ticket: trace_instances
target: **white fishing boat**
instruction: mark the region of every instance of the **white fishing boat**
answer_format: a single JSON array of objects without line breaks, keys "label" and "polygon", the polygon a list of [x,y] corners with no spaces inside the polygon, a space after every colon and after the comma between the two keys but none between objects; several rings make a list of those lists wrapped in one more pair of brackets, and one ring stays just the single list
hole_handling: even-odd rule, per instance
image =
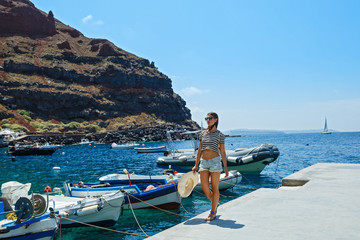
[{"label": "white fishing boat", "polygon": [[166,150],[166,146],[160,146],[156,147],[138,147],[133,149],[139,153],[150,153],[161,152],[165,152]]},{"label": "white fishing boat", "polygon": [[[117,221],[120,215],[124,200],[124,195],[122,192],[118,191],[113,193],[108,194],[104,194],[100,196],[78,197],[72,197],[61,195],[53,195],[49,196],[50,201],[50,206],[57,211],[59,211],[59,215],[62,216],[61,221],[61,225],[66,228],[73,227],[82,227],[87,226],[77,222],[81,222],[99,226],[108,227],[113,226]],[[51,205],[52,201],[53,205]]]},{"label": "white fishing boat", "polygon": [[[2,184],[1,190],[3,195],[0,198],[0,239],[44,239],[52,239],[55,237],[58,226],[58,219],[52,209],[49,213],[45,213],[44,208],[40,208],[36,201],[33,201],[26,195],[30,188],[31,184],[23,184],[13,181]],[[22,197],[23,194],[27,197]]]},{"label": "white fishing boat", "polygon": [[132,149],[139,146],[141,145],[136,143],[132,143],[120,144],[112,143],[110,148],[115,149]]},{"label": "white fishing boat", "polygon": [[89,145],[94,144],[94,141],[90,141],[90,140],[86,138],[82,138],[79,144],[78,142],[77,145]]},{"label": "white fishing boat", "polygon": [[333,133],[328,130],[327,122],[327,119],[325,116],[325,120],[324,131],[323,129],[322,134],[330,134]]},{"label": "white fishing boat", "polygon": [[[17,219],[5,219],[0,220],[0,239],[11,239],[22,240],[35,239],[48,240],[52,239],[56,236],[56,232],[58,228],[58,221],[54,214],[47,213],[40,216],[35,217],[31,217],[28,219],[21,219],[18,223]],[[21,200],[24,204],[30,206],[32,202],[26,198],[21,198]],[[0,211],[0,215],[9,214],[9,212]],[[27,199],[28,203],[25,203],[24,199]]]},{"label": "white fishing boat", "polygon": [[20,136],[25,135],[25,133],[23,132],[15,132],[10,129],[6,128],[4,128],[0,130],[0,147],[7,147],[10,142],[15,140],[16,138]]}]

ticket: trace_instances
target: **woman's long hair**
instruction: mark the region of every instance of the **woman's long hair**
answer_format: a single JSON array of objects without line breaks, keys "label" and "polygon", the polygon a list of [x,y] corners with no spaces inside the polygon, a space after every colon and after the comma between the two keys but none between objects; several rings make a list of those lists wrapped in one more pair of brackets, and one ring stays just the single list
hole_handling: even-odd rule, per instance
[{"label": "woman's long hair", "polygon": [[214,112],[211,112],[206,115],[209,115],[215,118],[216,119],[218,120],[213,124],[214,125],[208,126],[207,131],[211,131],[215,125],[217,129],[218,125],[219,119],[218,117],[218,114]]}]

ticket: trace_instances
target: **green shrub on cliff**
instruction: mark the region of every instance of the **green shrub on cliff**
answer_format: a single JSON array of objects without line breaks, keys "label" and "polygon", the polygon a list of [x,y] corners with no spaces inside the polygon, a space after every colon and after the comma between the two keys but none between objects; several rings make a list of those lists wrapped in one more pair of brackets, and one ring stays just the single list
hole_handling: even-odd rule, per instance
[{"label": "green shrub on cliff", "polygon": [[[6,124],[10,124],[11,123],[9,119],[3,119],[1,122],[2,125]],[[5,128],[4,126],[3,128]]]},{"label": "green shrub on cliff", "polygon": [[63,129],[67,131],[70,130],[76,130],[82,128],[84,128],[84,125],[78,122],[74,122],[74,121],[67,124],[64,124],[63,128],[65,128]]},{"label": "green shrub on cliff", "polygon": [[22,115],[22,117],[29,121],[33,120],[32,119],[30,115],[30,112],[29,112],[25,110],[18,110],[18,112],[17,110],[18,114]]},{"label": "green shrub on cliff", "polygon": [[1,125],[3,126],[1,127],[6,128],[8,128],[16,132],[29,132],[29,130],[24,126],[18,124],[14,124],[6,123]]},{"label": "green shrub on cliff", "polygon": [[20,110],[16,111],[19,112],[17,113],[23,116],[29,116],[30,118],[30,112],[29,112],[25,110]]},{"label": "green shrub on cliff", "polygon": [[37,132],[46,132],[48,131],[53,132],[57,130],[57,132],[59,127],[61,127],[57,124],[56,124],[49,122],[31,122],[30,125],[35,128]]},{"label": "green shrub on cliff", "polygon": [[95,132],[94,133],[99,131],[100,127],[96,124],[90,124],[85,127],[87,131],[91,132]]}]

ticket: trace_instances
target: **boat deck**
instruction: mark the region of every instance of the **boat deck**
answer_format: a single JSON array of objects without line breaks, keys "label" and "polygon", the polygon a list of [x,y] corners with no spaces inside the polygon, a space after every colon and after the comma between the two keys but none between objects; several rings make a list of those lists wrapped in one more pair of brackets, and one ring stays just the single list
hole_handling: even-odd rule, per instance
[{"label": "boat deck", "polygon": [[283,186],[277,189],[267,189],[263,188],[219,206],[217,218],[211,222],[205,222],[208,212],[203,213],[151,237],[149,239],[202,239],[254,239],[258,240],[271,239],[283,240],[296,239],[359,239],[360,229],[358,225],[360,221],[360,207],[359,203],[360,195],[360,164],[335,164],[319,163],[295,173],[283,179]]}]

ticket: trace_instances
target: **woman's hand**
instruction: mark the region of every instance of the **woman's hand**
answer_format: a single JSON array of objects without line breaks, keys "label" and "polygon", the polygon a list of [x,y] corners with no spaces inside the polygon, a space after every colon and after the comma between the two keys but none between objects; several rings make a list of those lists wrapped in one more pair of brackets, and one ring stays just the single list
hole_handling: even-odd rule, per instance
[{"label": "woman's hand", "polygon": [[229,175],[229,173],[226,167],[225,170],[225,177],[228,177]]},{"label": "woman's hand", "polygon": [[192,170],[194,174],[197,170],[197,165],[195,165],[192,169]]}]

